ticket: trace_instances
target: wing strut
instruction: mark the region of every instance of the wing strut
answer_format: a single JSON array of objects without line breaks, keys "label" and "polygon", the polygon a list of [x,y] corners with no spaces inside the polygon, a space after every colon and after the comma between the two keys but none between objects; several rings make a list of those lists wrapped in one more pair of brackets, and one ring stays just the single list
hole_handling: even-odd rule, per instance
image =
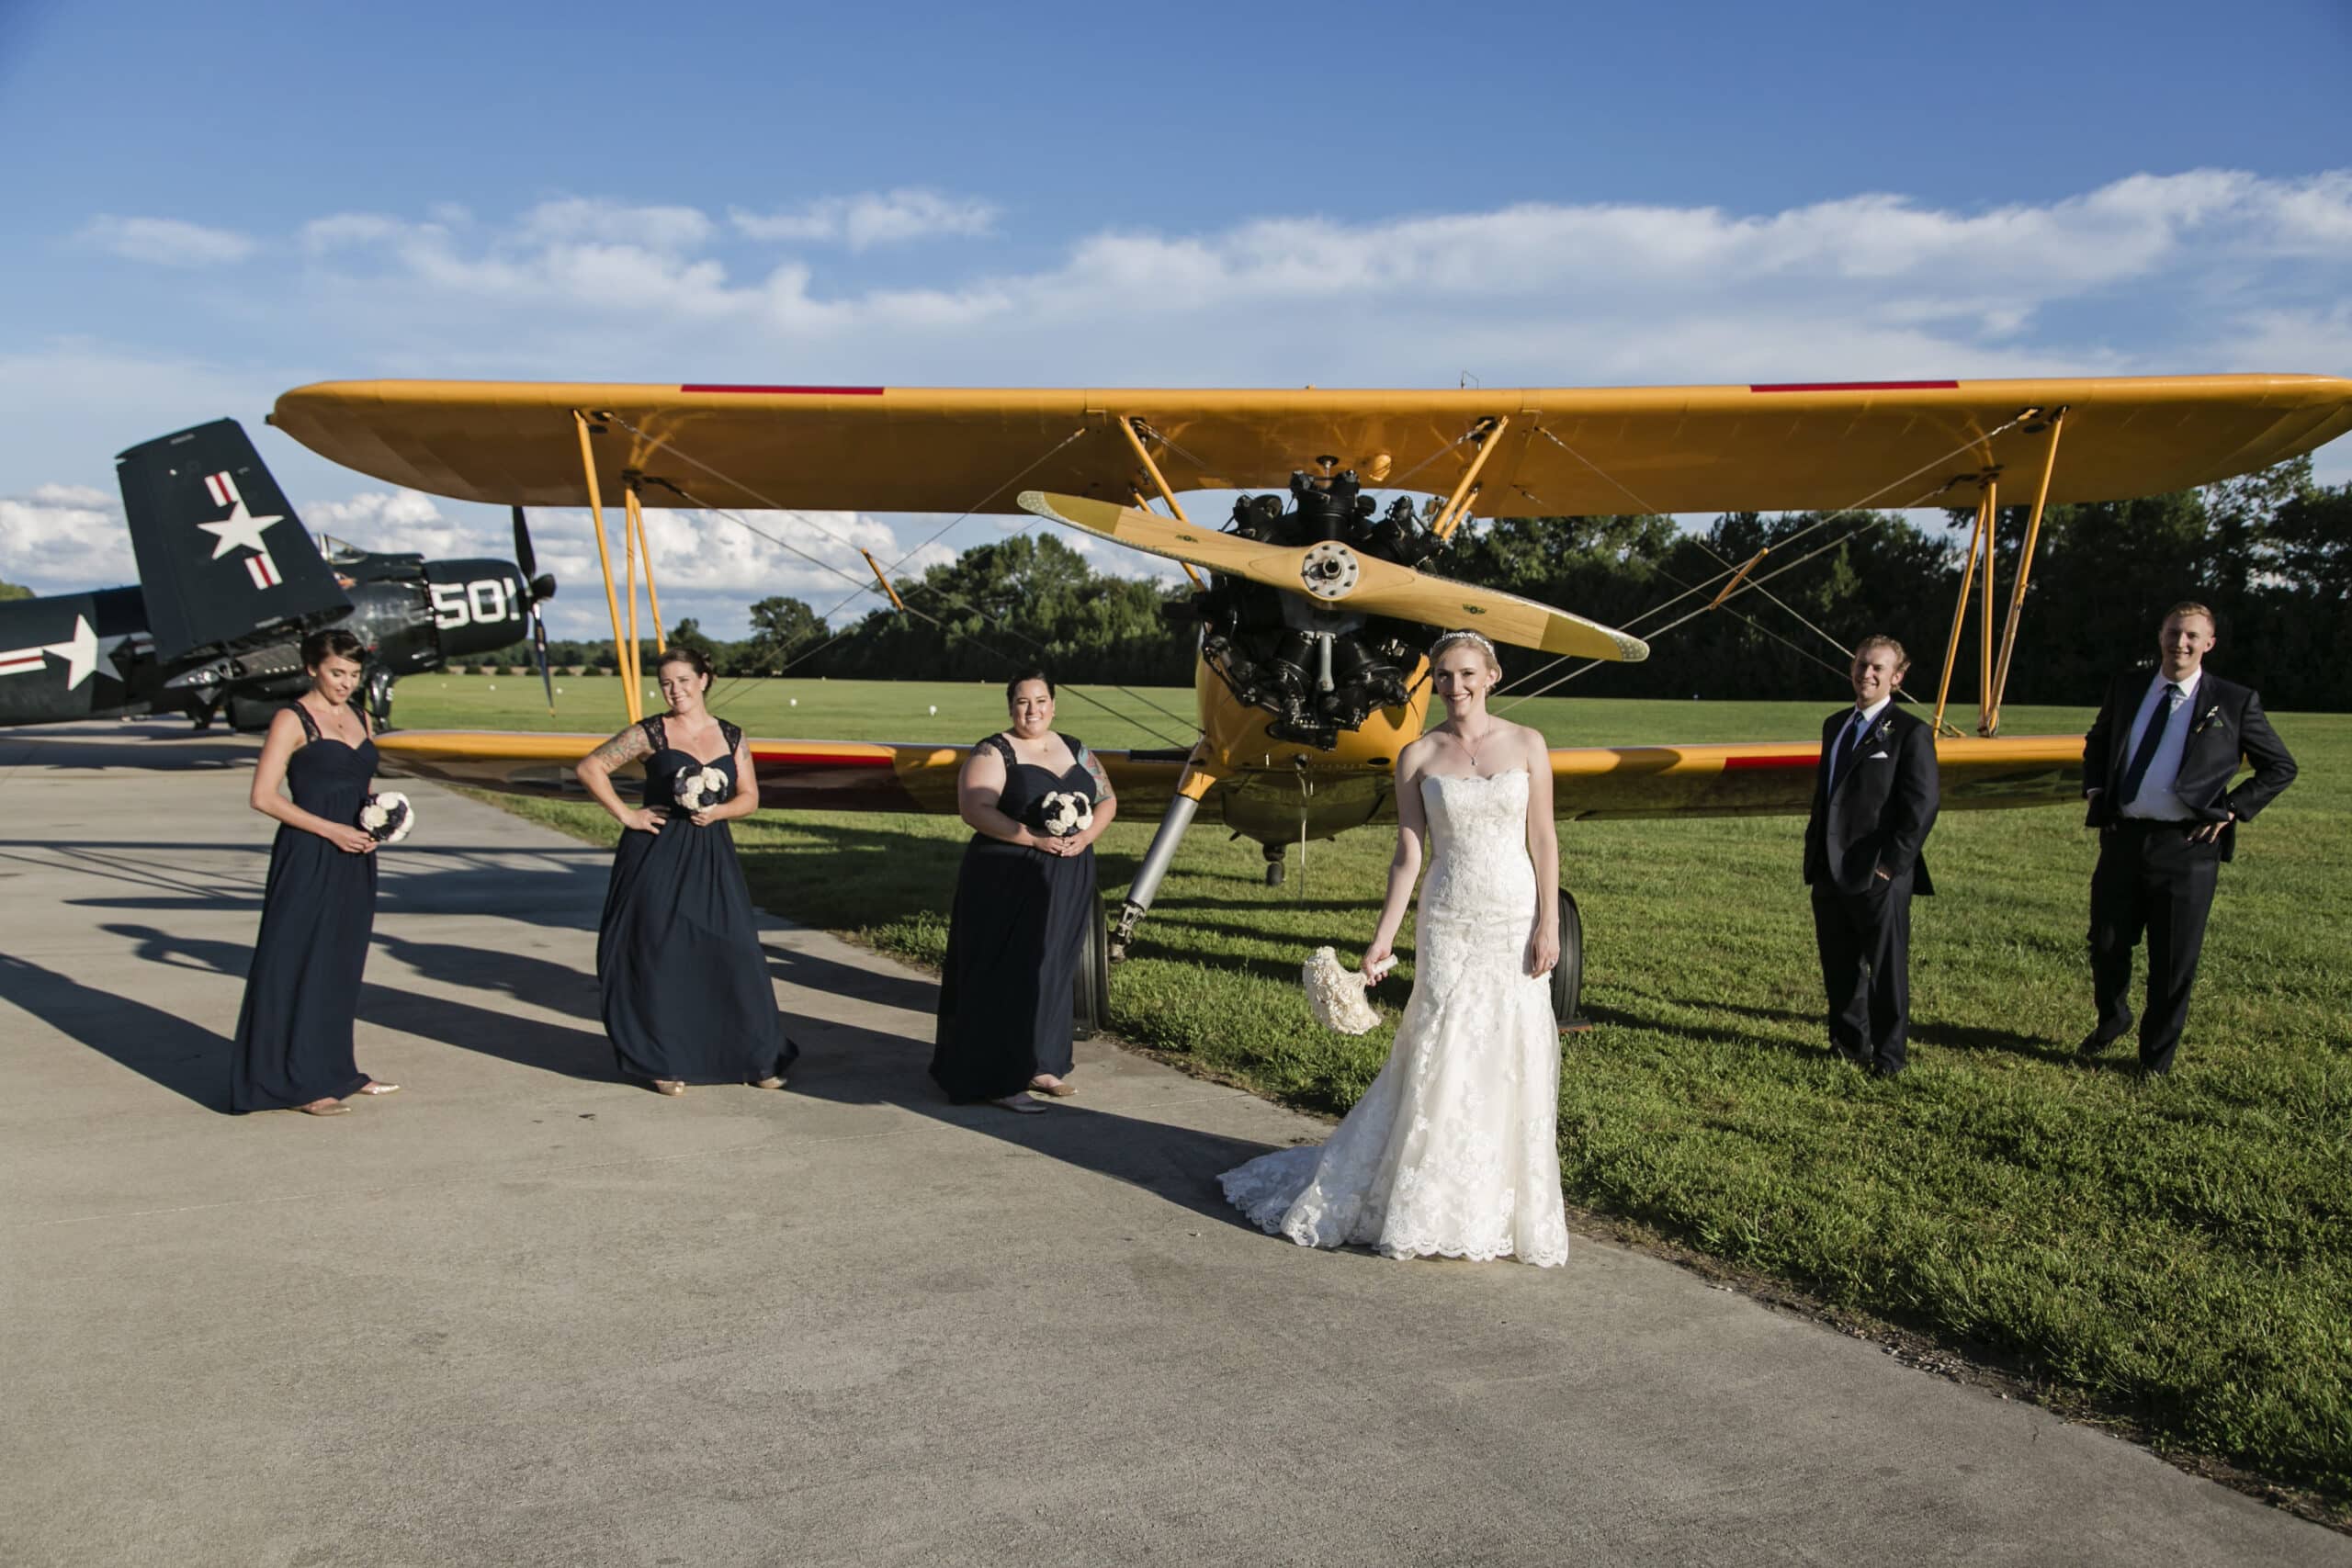
[{"label": "wing strut", "polygon": [[[1981,490],[1973,528],[1960,585],[1939,680],[1932,730],[1942,735],[1953,665],[1956,660],[1979,556],[1984,557],[1987,586],[1987,605],[1989,613],[1992,566],[1989,539],[1998,480],[1987,478]],[[1990,632],[1985,634],[1986,681],[1989,687]]]},{"label": "wing strut", "polygon": [[[1980,716],[1980,733],[1990,737],[1998,733],[2000,711],[2019,627],[2022,609],[2067,410],[2063,405],[2050,412],[2051,437],[2042,473],[2021,546],[2016,578],[2013,584],[1999,652],[1989,691],[1989,704]],[[1988,558],[1987,590],[1991,581]]]},{"label": "wing strut", "polygon": [[574,410],[590,511],[595,536],[616,646],[616,661],[624,676],[624,699],[631,724],[642,720],[641,693],[634,678],[629,674],[628,655],[623,650],[621,613],[612,574],[592,440],[593,428],[586,413]]},{"label": "wing strut", "polygon": [[[1189,519],[1163,475],[1145,446],[1135,426],[1139,421],[1123,416],[1114,422],[1128,442],[1150,479],[1178,522],[1189,525]],[[1179,562],[1196,591],[1206,586],[1190,562]],[[1138,492],[1136,498],[1138,510],[1148,510],[1143,499]]]},{"label": "wing strut", "polygon": [[1477,481],[1481,469],[1499,444],[1498,438],[1510,424],[1509,415],[1499,415],[1487,422],[1476,436],[1480,447],[1448,501],[1430,525],[1430,531],[1441,540],[1450,539],[1452,534],[1468,515],[1469,505],[1482,488]]},{"label": "wing strut", "polygon": [[[648,603],[657,650],[657,674],[659,658],[667,652],[650,547],[650,539],[644,521],[641,501],[642,472],[632,470],[625,474],[625,501],[630,532],[632,561],[642,559]],[[629,609],[632,677],[641,685],[641,649],[636,636],[634,588],[632,584]]]}]

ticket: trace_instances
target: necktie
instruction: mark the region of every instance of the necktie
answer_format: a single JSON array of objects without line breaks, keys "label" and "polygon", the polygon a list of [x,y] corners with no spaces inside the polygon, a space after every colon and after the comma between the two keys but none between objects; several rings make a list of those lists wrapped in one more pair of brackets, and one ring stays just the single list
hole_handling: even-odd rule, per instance
[{"label": "necktie", "polygon": [[2165,688],[2165,695],[2162,707],[2152,713],[2141,741],[2129,761],[2118,795],[2118,809],[2132,805],[2160,746],[2170,720],[2185,698],[2185,694],[2177,684],[2167,682]]},{"label": "necktie", "polygon": [[1858,712],[1848,731],[1834,753],[1829,786],[1833,792],[1853,764],[1869,732],[1864,715]]}]

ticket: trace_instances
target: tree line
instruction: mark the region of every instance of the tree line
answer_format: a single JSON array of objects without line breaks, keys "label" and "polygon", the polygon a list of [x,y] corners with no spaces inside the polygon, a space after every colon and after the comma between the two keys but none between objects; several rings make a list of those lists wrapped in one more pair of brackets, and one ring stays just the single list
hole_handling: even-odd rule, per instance
[{"label": "tree line", "polygon": [[[1904,641],[1913,660],[1908,690],[1933,694],[1966,554],[1973,511],[1926,529],[1895,513],[1728,513],[1694,531],[1663,516],[1516,517],[1474,525],[1429,565],[1433,572],[1524,595],[1654,639],[1646,663],[1600,668],[1558,688],[1563,694],[1753,700],[1843,693],[1842,648],[1880,631]],[[2352,710],[2352,664],[2328,656],[2352,641],[2352,485],[2317,486],[2306,457],[2219,485],[2134,501],[2049,507],[2044,516],[2005,701],[2078,705],[2093,702],[2113,671],[2154,659],[2155,625],[2165,607],[2185,598],[2211,605],[2219,624],[2215,668],[2256,685],[2275,709]],[[703,649],[723,674],[884,679],[1001,680],[1033,663],[1072,682],[1169,685],[1192,682],[1193,626],[1168,614],[1168,589],[1098,571],[1054,535],[1023,535],[978,547],[895,584],[906,608],[883,606],[836,627],[798,598],[769,597],[750,605],[751,636],[723,641],[682,620],[670,639]],[[2003,508],[1996,530],[1996,632],[2017,573],[2028,508]],[[1977,589],[1951,686],[1956,704],[1978,698]],[[557,664],[610,665],[614,643],[553,643]],[[1746,590],[1708,609],[1733,568],[1753,560]],[[1506,676],[1533,675],[1548,660],[1505,649]],[[1531,688],[1568,672],[1573,663],[1541,671]],[[496,657],[499,662],[528,663],[526,647]]]}]

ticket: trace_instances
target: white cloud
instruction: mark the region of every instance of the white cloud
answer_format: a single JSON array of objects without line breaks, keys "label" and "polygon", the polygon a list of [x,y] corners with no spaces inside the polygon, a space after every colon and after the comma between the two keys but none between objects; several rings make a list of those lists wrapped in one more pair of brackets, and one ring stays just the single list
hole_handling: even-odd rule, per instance
[{"label": "white cloud", "polygon": [[928,189],[906,188],[888,192],[822,198],[793,210],[765,215],[730,207],[729,220],[739,232],[753,240],[786,243],[841,242],[854,251],[940,235],[980,236],[992,232],[1001,209],[983,199],[953,197]]},{"label": "white cloud", "polygon": [[445,517],[435,499],[417,491],[366,491],[339,501],[308,502],[300,509],[302,521],[311,529],[377,553],[415,552],[431,558],[481,556],[511,557],[511,539],[501,531],[492,531],[472,521]]},{"label": "white cloud", "polygon": [[[457,210],[327,213],[302,229],[284,277],[210,340],[303,368],[195,361],[65,342],[0,357],[0,472],[102,481],[104,455],[142,435],[233,411],[252,425],[277,389],[327,374],[605,380],[773,379],[945,385],[1452,386],[1464,371],[1492,387],[2264,369],[2352,375],[2352,321],[2342,259],[2352,232],[2352,169],[2291,178],[2196,170],[2128,177],[2057,199],[1958,208],[1874,191],[1765,212],[1655,204],[1521,201],[1467,212],[1253,218],[1182,231],[1078,231],[1037,266],[989,271],[956,248],[876,284],[838,249],[743,265],[765,243],[875,246],[923,232],[987,232],[997,218],[987,203],[920,192],[837,197],[765,215],[578,196],[487,219]],[[751,589],[834,601],[850,587],[786,551],[716,542],[729,525],[707,519],[704,550],[731,585],[682,567],[678,604],[708,593],[713,625]],[[438,520],[357,511],[338,526],[379,547],[507,554],[503,516],[443,502]],[[584,526],[571,543],[564,610],[591,633],[604,614]],[[940,521],[843,519],[919,539]],[[2352,441],[2318,460],[2323,478],[2352,478]],[[940,547],[997,536],[976,521]],[[50,455],[84,446],[92,460],[61,468]]]},{"label": "white cloud", "polygon": [[40,485],[28,497],[0,499],[0,577],[44,594],[108,587],[135,581],[136,571],[119,506],[96,491],[72,485]]},{"label": "white cloud", "polygon": [[147,264],[188,268],[209,267],[242,262],[255,252],[256,242],[243,233],[175,219],[100,215],[86,224],[79,235],[84,243],[120,257]]},{"label": "white cloud", "polygon": [[674,206],[632,206],[599,198],[568,198],[542,203],[526,212],[510,243],[524,249],[569,242],[587,242],[644,249],[667,254],[697,249],[708,242],[716,229],[710,219],[695,209]]}]

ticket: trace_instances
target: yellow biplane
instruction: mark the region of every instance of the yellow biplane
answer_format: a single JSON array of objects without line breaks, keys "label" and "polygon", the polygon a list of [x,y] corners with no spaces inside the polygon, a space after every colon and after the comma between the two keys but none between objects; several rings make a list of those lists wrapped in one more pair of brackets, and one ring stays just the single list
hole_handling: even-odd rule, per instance
[{"label": "yellow biplane", "polygon": [[[320,454],[383,480],[453,498],[513,506],[587,506],[594,521],[616,646],[633,651],[640,567],[658,640],[661,622],[642,528],[643,506],[967,513],[1026,511],[1182,564],[1200,626],[1197,739],[1189,748],[1101,753],[1127,816],[1157,815],[1161,823],[1121,910],[1080,974],[1099,1010],[1107,961],[1125,951],[1201,806],[1265,848],[1273,881],[1285,846],[1393,816],[1393,761],[1427,720],[1426,627],[1475,626],[1495,640],[1576,660],[1639,660],[1642,640],[1551,606],[1450,581],[1428,569],[1470,516],[1974,507],[1976,523],[1946,646],[1935,710],[1945,808],[2020,807],[2077,800],[2081,737],[2001,737],[1999,710],[2045,505],[2133,497],[2205,484],[2308,452],[2352,427],[2352,381],[2317,376],[2210,377],[1445,390],[955,389],[838,386],[524,384],[392,380],[313,384],[280,397],[271,422]],[[1570,748],[1551,752],[1556,811],[1564,818],[1804,813],[1810,800],[1817,742]],[[755,739],[763,807],[953,813],[966,747]],[[387,761],[419,775],[530,794],[574,793],[571,766],[601,736],[403,731],[379,741]],[[1959,736],[1943,718],[1973,585],[1981,604],[1979,732]],[[2031,503],[2005,613],[1996,613],[1993,528],[2002,496]],[[1557,1011],[1573,1018],[1580,974],[1580,929],[1565,893]],[[1195,524],[1179,498],[1195,491],[1279,491],[1242,497],[1222,527]],[[616,591],[603,509],[616,493],[626,511],[627,618]],[[1730,565],[1697,614],[1760,586],[1762,558]],[[1378,515],[1363,485],[1416,493]],[[642,682],[621,682],[635,718]]]}]

